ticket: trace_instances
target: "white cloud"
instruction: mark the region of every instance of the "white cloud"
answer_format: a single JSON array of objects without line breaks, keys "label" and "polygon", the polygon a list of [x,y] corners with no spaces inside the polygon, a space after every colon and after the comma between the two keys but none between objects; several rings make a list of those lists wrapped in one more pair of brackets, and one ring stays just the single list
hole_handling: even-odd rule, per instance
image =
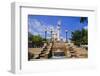
[{"label": "white cloud", "polygon": [[35,19],[30,19],[29,22],[29,28],[31,28],[33,30],[39,31],[43,31],[44,26],[41,24],[41,22]]},{"label": "white cloud", "polygon": [[47,35],[50,36],[50,30],[49,29],[54,26],[50,25],[46,25],[38,20],[36,19],[29,19],[28,24],[29,28],[29,32],[30,32],[34,35],[38,35],[39,34],[43,37],[44,36],[44,32],[46,28],[47,28],[49,32],[47,32]]}]

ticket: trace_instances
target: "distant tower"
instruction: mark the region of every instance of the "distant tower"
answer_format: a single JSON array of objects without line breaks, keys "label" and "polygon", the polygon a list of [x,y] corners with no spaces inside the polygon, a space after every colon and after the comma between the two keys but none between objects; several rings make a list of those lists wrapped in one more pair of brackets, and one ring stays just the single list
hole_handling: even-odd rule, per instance
[{"label": "distant tower", "polygon": [[61,20],[59,20],[57,24],[57,41],[60,41],[60,32]]}]

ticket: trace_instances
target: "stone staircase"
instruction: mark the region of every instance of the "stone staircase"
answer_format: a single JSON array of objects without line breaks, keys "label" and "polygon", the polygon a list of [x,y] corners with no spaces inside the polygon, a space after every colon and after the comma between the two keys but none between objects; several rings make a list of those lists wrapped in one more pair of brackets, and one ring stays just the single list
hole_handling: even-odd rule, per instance
[{"label": "stone staircase", "polygon": [[69,51],[68,49],[69,53],[69,58],[87,58],[87,54],[88,54],[86,49],[78,47],[74,45],[73,46],[69,46]]},{"label": "stone staircase", "polygon": [[70,58],[72,58],[76,57],[76,52],[72,46],[70,46],[69,49],[70,54]]},{"label": "stone staircase", "polygon": [[51,49],[52,43],[48,43],[50,44],[46,44],[43,48],[43,49],[39,55],[36,59],[48,59],[51,52]]},{"label": "stone staircase", "polygon": [[61,55],[63,54],[66,58],[67,56],[67,47],[65,42],[54,42],[53,45],[52,50],[53,54],[58,52],[59,56],[61,54],[59,53],[63,53]]},{"label": "stone staircase", "polygon": [[42,51],[41,52],[38,56],[38,57],[34,59],[46,59],[50,58],[55,54],[53,53],[58,52],[58,48],[59,49],[61,53],[62,52],[65,54],[63,55],[67,57],[67,49],[69,48],[66,47],[66,43],[62,42],[53,42],[55,43],[50,43],[44,46]]},{"label": "stone staircase", "polygon": [[41,51],[35,53],[34,57],[32,58],[35,59],[47,59],[51,58],[55,55],[57,55],[59,58],[61,54],[62,56],[63,54],[62,58],[64,56],[66,58],[87,58],[88,56],[88,51],[86,49],[79,47],[78,47],[74,45],[69,44],[64,42],[54,42],[52,43],[47,43],[49,44],[45,43],[44,45],[41,49]]}]

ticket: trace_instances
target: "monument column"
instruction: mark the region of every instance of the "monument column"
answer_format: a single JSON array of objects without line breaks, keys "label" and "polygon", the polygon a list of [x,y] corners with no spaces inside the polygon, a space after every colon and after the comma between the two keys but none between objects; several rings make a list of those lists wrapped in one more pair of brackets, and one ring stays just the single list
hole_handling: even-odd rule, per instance
[{"label": "monument column", "polygon": [[57,41],[60,41],[60,27],[58,25],[57,30]]},{"label": "monument column", "polygon": [[57,41],[60,41],[60,29],[61,21],[59,19],[57,26]]}]

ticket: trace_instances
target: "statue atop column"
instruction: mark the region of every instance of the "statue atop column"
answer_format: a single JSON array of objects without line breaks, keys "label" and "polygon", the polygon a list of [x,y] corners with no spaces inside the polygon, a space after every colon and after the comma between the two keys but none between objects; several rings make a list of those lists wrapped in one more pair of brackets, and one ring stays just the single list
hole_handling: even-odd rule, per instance
[{"label": "statue atop column", "polygon": [[61,27],[60,29],[61,24],[61,20],[59,20],[57,24],[57,41],[60,41],[60,35]]},{"label": "statue atop column", "polygon": [[54,41],[60,41],[61,40],[60,35],[61,27],[60,29],[61,23],[60,19],[57,24],[57,27],[56,28],[52,27],[51,28],[50,30],[51,34],[51,40]]}]

